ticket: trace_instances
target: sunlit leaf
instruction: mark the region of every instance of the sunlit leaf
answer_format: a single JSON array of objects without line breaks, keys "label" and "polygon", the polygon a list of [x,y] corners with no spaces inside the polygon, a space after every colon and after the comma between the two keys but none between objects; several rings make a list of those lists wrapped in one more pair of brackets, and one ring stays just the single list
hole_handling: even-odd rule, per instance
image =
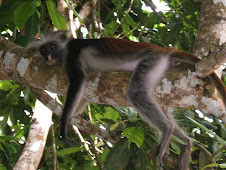
[{"label": "sunlit leaf", "polygon": [[105,118],[113,120],[114,122],[118,122],[119,115],[118,111],[115,110],[111,108],[108,108],[105,114],[104,113],[105,117]]},{"label": "sunlit leaf", "polygon": [[216,163],[212,164],[210,164],[206,166],[201,169],[202,170],[207,169],[205,168],[217,167],[219,165]]},{"label": "sunlit leaf", "polygon": [[25,24],[25,23],[28,19],[35,11],[37,7],[37,2],[36,0],[32,0],[32,1],[25,2],[23,3],[19,6],[18,6],[14,12],[14,17],[13,19],[14,23],[18,26],[16,27],[23,28]]},{"label": "sunlit leaf", "polygon": [[110,131],[111,131],[115,130],[119,125],[128,121],[131,122],[135,122],[141,119],[136,118],[134,119],[130,119],[121,121],[116,123],[112,125],[111,124]]},{"label": "sunlit leaf", "polygon": [[46,2],[48,11],[51,19],[53,23],[53,24],[57,29],[61,30],[65,30],[67,29],[65,17],[57,11],[56,6],[56,4],[51,0],[47,0]]},{"label": "sunlit leaf", "polygon": [[220,166],[218,167],[222,168],[226,168],[226,163],[223,163],[218,165]]},{"label": "sunlit leaf", "polygon": [[123,132],[122,136],[125,137],[127,137],[130,143],[131,142],[132,142],[136,144],[138,148],[139,147],[143,144],[144,138],[144,133],[142,129],[137,127],[128,127],[130,128],[126,128]]},{"label": "sunlit leaf", "polygon": [[210,130],[195,120],[189,117],[187,117],[189,120],[202,129],[207,132],[211,134],[216,137],[218,141],[222,144],[226,145],[226,141],[220,137],[216,134],[214,133]]},{"label": "sunlit leaf", "polygon": [[12,85],[10,80],[1,80],[0,83],[0,90],[5,91],[9,91],[12,87],[14,85]]}]

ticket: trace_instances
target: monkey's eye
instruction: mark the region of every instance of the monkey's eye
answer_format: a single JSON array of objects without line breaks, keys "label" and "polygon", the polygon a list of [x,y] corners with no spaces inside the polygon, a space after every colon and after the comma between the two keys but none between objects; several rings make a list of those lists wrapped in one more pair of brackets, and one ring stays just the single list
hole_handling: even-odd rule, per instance
[{"label": "monkey's eye", "polygon": [[55,45],[51,45],[50,49],[52,50],[55,49]]},{"label": "monkey's eye", "polygon": [[41,52],[44,53],[46,52],[46,48],[41,48]]}]

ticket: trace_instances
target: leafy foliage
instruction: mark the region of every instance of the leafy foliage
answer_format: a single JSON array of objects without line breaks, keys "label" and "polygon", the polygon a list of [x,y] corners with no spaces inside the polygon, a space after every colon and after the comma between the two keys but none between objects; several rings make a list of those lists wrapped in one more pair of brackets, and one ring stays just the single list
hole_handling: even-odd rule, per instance
[{"label": "leafy foliage", "polygon": [[[165,19],[166,23],[162,22],[155,14],[143,8],[141,0],[134,0],[130,11],[126,13],[130,6],[130,1],[122,0],[101,0],[100,3],[100,21],[103,28],[101,34],[99,29],[95,27],[95,22],[90,19],[91,22],[82,22],[86,28],[92,28],[88,30],[92,37],[96,38],[100,35],[106,37],[110,36],[151,43],[166,47],[177,45],[179,49],[192,52],[192,50],[198,24],[201,1],[179,0],[170,1],[164,0],[170,7],[167,13],[158,12]],[[155,169],[155,159],[159,144],[159,135],[157,131],[151,128],[140,119],[135,111],[131,108],[112,107],[103,105],[90,104],[90,113],[87,108],[82,115],[83,119],[90,121],[90,114],[94,125],[116,133],[120,139],[117,144],[105,143],[99,138],[92,136],[96,146],[99,150],[99,158],[104,169]],[[29,123],[32,113],[34,107],[35,99],[28,89],[22,85],[12,81],[6,80],[1,80],[0,86],[0,169],[11,169],[18,159],[22,151],[29,129]],[[0,8],[0,31],[1,35],[6,37],[10,40],[15,42],[19,45],[24,46],[39,32],[46,32],[53,29],[53,25],[58,29],[67,29],[65,17],[57,11],[55,1],[51,0],[16,0],[2,1]],[[191,169],[198,169],[200,165],[208,167],[215,167],[226,168],[226,149],[220,150],[226,144],[226,131],[225,127],[221,121],[214,117],[207,118],[202,116],[191,110],[176,108],[174,114],[179,124],[193,140],[205,148],[204,151],[197,146],[193,146]],[[77,145],[71,148],[63,143],[59,137],[56,137],[57,155],[57,159],[60,169],[83,169],[92,170],[99,169],[95,155],[90,154],[85,146],[76,135],[71,135],[77,140]],[[52,139],[50,134],[48,139],[43,157],[39,169],[53,169],[53,161]],[[184,143],[173,136],[170,146],[169,156],[177,157],[181,151],[174,142]],[[55,134],[59,135],[59,118],[53,115]],[[77,15],[77,10],[79,10],[85,1],[81,0],[78,6],[73,12]],[[82,134],[85,140],[91,142],[88,134]],[[165,168],[175,168],[168,164],[165,160]],[[71,10],[73,8],[72,4],[68,3]],[[89,36],[84,33],[82,38]],[[208,161],[213,159],[215,163]],[[225,76],[222,81],[226,82]],[[92,148],[89,144],[87,148]],[[218,154],[214,155],[218,150]],[[77,32],[82,32],[81,29]]]}]

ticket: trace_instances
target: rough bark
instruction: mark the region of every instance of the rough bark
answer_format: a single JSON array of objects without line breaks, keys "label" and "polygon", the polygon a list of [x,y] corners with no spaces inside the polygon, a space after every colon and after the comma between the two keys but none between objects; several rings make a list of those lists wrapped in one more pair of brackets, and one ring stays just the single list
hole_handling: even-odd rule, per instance
[{"label": "rough bark", "polygon": [[18,161],[14,167],[13,169],[16,170],[36,170],[38,167],[40,161],[43,154],[44,149],[48,133],[51,123],[52,113],[48,108],[40,110],[40,105],[44,105],[37,100],[35,109],[33,117],[31,121],[31,124],[28,137],[27,139],[27,143],[26,143],[22,153]]},{"label": "rough bark", "polygon": [[203,4],[202,5],[200,15],[200,20],[198,28],[198,34],[197,34],[194,48],[195,50],[195,54],[199,57],[204,59],[200,62],[196,64],[196,71],[197,75],[201,77],[206,77],[204,76],[208,75],[217,69],[225,63],[226,63],[226,7],[226,1],[220,0],[206,0],[201,3]]}]

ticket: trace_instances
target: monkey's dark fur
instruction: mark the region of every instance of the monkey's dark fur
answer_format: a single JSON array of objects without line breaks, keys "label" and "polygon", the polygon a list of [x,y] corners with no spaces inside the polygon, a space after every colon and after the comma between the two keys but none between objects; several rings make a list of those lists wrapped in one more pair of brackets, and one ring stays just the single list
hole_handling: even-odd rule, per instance
[{"label": "monkey's dark fur", "polygon": [[[184,145],[180,144],[181,152],[178,162],[177,169],[184,170],[188,168],[189,162],[190,152],[192,144],[191,140],[182,132],[174,122],[172,117],[161,110],[159,106],[154,100],[152,96],[153,90],[169,67],[172,59],[185,63],[194,64],[200,60],[197,57],[191,54],[173,49],[169,48],[165,48],[145,43],[138,43],[127,40],[122,40],[110,38],[96,39],[67,39],[63,32],[56,32],[42,37],[40,41],[35,41],[28,45],[28,49],[37,49],[50,65],[54,64],[62,60],[68,77],[70,81],[70,85],[68,90],[67,97],[61,120],[61,136],[66,143],[73,144],[72,140],[67,135],[68,125],[72,116],[76,113],[81,112],[78,108],[82,98],[86,82],[85,79],[88,72],[119,71],[134,71],[128,88],[127,97],[132,106],[136,109],[141,117],[151,126],[153,126],[160,130],[162,134],[161,144],[157,158],[156,163],[158,170],[162,169],[162,158],[167,151],[170,139],[172,134],[183,140],[188,144]],[[226,105],[226,89],[218,77],[214,73],[209,76],[222,96],[224,102]]]}]

